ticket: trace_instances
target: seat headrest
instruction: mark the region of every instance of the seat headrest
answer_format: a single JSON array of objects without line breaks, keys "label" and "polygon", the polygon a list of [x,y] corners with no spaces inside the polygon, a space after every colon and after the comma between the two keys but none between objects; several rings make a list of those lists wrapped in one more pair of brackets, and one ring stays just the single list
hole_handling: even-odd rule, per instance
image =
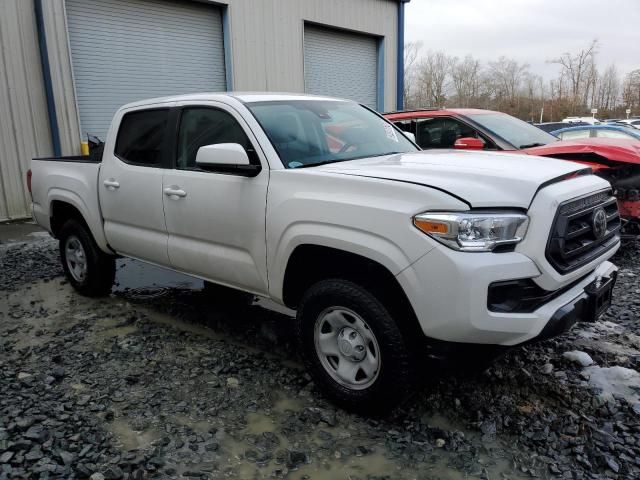
[{"label": "seat headrest", "polygon": [[270,132],[273,138],[272,138],[275,143],[286,143],[298,140],[299,136],[299,125],[298,120],[295,115],[288,114],[272,117]]}]

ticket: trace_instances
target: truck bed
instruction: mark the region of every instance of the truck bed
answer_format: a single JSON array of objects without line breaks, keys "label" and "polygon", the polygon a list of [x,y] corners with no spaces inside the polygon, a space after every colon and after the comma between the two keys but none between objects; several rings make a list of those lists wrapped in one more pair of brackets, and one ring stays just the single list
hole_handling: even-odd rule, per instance
[{"label": "truck bed", "polygon": [[97,156],[85,155],[76,155],[74,156],[69,156],[47,157],[43,157],[33,158],[34,161],[52,161],[65,162],[88,163],[101,163],[102,158]]}]

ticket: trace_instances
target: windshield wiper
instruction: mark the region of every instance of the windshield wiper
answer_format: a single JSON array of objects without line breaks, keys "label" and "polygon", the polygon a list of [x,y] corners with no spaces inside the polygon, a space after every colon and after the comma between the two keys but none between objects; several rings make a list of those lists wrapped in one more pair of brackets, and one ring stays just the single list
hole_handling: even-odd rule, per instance
[{"label": "windshield wiper", "polygon": [[540,142],[535,142],[533,143],[521,145],[520,144],[519,149],[523,149],[536,147],[540,146],[544,146],[547,144]]},{"label": "windshield wiper", "polygon": [[408,152],[394,151],[392,152],[387,152],[379,154],[371,155],[366,155],[352,158],[340,159],[334,159],[322,161],[314,163],[305,164],[294,168],[296,169],[313,167],[325,165],[333,163],[345,162],[350,161],[383,156],[385,156],[406,153]]},{"label": "windshield wiper", "polygon": [[330,160],[327,160],[314,163],[306,164],[300,165],[302,166],[295,167],[295,169],[306,168],[319,166],[328,164],[341,162],[345,161],[349,161],[348,160],[340,159],[334,159]]}]

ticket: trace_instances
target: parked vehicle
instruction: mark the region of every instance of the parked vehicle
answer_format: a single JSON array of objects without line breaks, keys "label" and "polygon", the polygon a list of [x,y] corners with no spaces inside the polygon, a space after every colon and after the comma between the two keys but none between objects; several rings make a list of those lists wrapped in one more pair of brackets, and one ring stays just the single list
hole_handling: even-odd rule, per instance
[{"label": "parked vehicle", "polygon": [[609,181],[614,188],[614,193],[617,199],[622,222],[621,231],[623,238],[636,239],[640,234],[640,141],[631,139],[587,138],[583,139],[563,141],[527,150],[528,154],[558,158],[580,162],[590,166],[597,175]]},{"label": "parked vehicle", "polygon": [[386,113],[385,117],[396,124],[399,128],[414,135],[419,146],[424,149],[443,148],[498,150],[504,150],[508,151],[543,145],[557,141],[556,137],[528,123],[506,114],[489,110],[473,109],[424,109],[420,110]]},{"label": "parked vehicle", "polygon": [[600,120],[594,117],[584,117],[570,116],[562,120],[563,123],[585,123],[593,125],[598,125],[602,123]]},{"label": "parked vehicle", "polygon": [[617,123],[619,124],[628,125],[633,127],[637,129],[640,129],[640,119],[632,118],[628,119],[620,120]]},{"label": "parked vehicle", "polygon": [[34,159],[29,177],[35,220],[59,239],[62,264],[70,283],[84,296],[108,295],[114,280],[116,255],[136,258],[199,277],[207,281],[266,297],[297,311],[297,333],[308,368],[319,387],[338,404],[360,412],[388,411],[411,392],[419,375],[424,375],[425,359],[479,346],[506,348],[557,335],[579,320],[594,321],[609,306],[617,268],[607,260],[618,250],[620,221],[610,185],[579,164],[541,158],[534,162],[525,156],[472,152],[421,152],[400,131],[371,110],[352,102],[312,96],[275,94],[205,94],[156,99],[125,105],[115,115],[99,161],[71,157]]},{"label": "parked vehicle", "polygon": [[[486,110],[468,109],[426,110],[399,112],[384,114],[386,118],[392,121],[400,128],[415,134],[418,145],[424,149],[441,148],[498,150],[505,151],[517,151],[532,155],[540,155],[580,161],[594,168],[596,173],[612,183],[620,203],[619,207],[623,218],[622,235],[635,239],[640,233],[640,203],[636,203],[636,193],[640,187],[640,178],[636,175],[640,158],[640,153],[625,140],[599,138],[575,140],[570,142],[561,141],[555,136],[507,114]],[[616,144],[620,148],[613,148]],[[629,176],[623,179],[624,174]]]},{"label": "parked vehicle", "polygon": [[[552,133],[554,131],[559,129],[568,127],[568,124],[564,122],[544,122],[546,123],[541,123],[533,124],[537,127],[548,133]],[[590,125],[589,123],[583,122],[573,122],[570,126],[581,126]]]},{"label": "parked vehicle", "polygon": [[603,125],[583,126],[574,126],[566,128],[561,128],[550,133],[562,140],[575,140],[585,138],[613,138],[635,140],[640,140],[640,131],[624,126],[612,124],[601,124]]}]

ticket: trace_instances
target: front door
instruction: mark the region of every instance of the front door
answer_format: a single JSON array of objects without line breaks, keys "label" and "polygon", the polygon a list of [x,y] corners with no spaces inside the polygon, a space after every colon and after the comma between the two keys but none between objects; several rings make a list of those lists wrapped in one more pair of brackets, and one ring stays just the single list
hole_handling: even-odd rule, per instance
[{"label": "front door", "polygon": [[115,144],[111,141],[105,147],[98,183],[98,188],[106,238],[110,246],[118,253],[162,265],[169,265],[167,247],[168,239],[163,208],[162,180],[168,155],[166,145],[169,120],[169,108],[156,108],[125,113],[121,121]]},{"label": "front door", "polygon": [[[166,171],[163,182],[165,219],[169,238],[169,255],[171,264],[175,269],[219,283],[259,293],[267,293],[265,214],[269,169],[265,168],[255,177],[251,178],[231,173],[220,173],[201,170],[195,164],[197,151],[202,146],[221,143],[238,143],[248,151],[251,162],[261,162],[259,155],[253,147],[258,144],[243,119],[232,109],[222,104],[211,103],[210,106],[186,105],[181,108],[175,157],[174,169]],[[262,166],[266,168],[266,161],[262,158]]]}]

